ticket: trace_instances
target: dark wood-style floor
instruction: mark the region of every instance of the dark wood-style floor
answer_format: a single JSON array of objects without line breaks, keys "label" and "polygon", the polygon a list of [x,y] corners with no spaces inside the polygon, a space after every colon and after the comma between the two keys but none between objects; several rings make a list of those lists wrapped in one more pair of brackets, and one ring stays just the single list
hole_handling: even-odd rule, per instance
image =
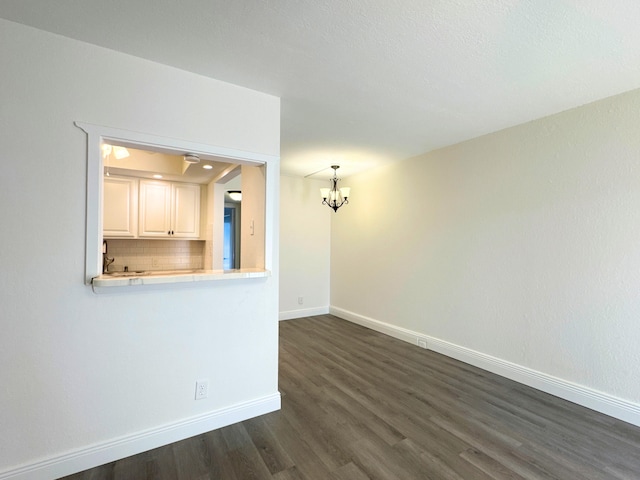
[{"label": "dark wood-style floor", "polygon": [[181,480],[315,479],[319,480],[406,479],[555,479],[559,480],[640,479],[640,429],[478,369],[327,315],[280,323],[280,390],[283,395],[282,410],[70,476],[66,480],[148,479]]}]

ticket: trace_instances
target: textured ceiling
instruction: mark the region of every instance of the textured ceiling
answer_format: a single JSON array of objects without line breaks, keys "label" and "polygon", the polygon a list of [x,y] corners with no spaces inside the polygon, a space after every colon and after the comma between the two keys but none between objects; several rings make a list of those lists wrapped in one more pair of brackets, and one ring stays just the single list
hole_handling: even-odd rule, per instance
[{"label": "textured ceiling", "polygon": [[325,178],[332,174],[328,166],[338,162],[343,176],[390,161],[408,157],[640,87],[640,3],[636,0],[528,0],[244,0],[1,0],[0,17],[282,97],[282,172],[303,176],[326,167]]}]

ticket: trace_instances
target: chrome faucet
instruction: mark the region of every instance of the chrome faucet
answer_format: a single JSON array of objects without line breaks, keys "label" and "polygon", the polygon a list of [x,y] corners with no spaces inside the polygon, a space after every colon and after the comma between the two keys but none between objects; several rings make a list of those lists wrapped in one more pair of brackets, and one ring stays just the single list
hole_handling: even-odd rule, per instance
[{"label": "chrome faucet", "polygon": [[103,269],[102,274],[108,273],[108,268],[115,260],[115,258],[109,258],[107,254],[107,244],[106,240],[103,240]]}]

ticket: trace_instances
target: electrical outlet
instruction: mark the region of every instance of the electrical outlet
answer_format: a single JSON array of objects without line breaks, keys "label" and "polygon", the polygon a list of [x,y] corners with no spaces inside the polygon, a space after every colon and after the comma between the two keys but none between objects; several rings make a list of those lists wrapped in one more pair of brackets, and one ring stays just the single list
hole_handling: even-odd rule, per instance
[{"label": "electrical outlet", "polygon": [[420,348],[427,349],[427,343],[426,339],[418,337],[417,340],[417,344]]},{"label": "electrical outlet", "polygon": [[298,303],[299,305],[303,305],[304,301],[304,298],[301,296],[299,296],[298,299]]},{"label": "electrical outlet", "polygon": [[159,259],[156,257],[152,257],[152,266],[154,267],[158,267],[159,265]]},{"label": "electrical outlet", "polygon": [[197,380],[196,383],[195,400],[204,399],[208,397],[208,380]]}]

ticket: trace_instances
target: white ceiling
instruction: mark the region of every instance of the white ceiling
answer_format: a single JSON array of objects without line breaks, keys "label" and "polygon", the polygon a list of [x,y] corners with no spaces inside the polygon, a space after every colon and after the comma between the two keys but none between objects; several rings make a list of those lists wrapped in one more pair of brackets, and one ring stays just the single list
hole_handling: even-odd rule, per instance
[{"label": "white ceiling", "polygon": [[0,17],[282,97],[282,173],[303,176],[324,168],[323,177],[330,177],[330,164],[340,164],[342,177],[390,161],[402,159],[629,90],[640,87],[640,2],[634,0],[339,0],[15,0],[0,1]]},{"label": "white ceiling", "polygon": [[166,180],[201,184],[205,185],[214,180],[218,181],[223,178],[227,179],[223,183],[227,183],[228,179],[235,178],[240,172],[239,165],[230,163],[225,159],[218,157],[205,158],[199,155],[200,161],[196,163],[189,163],[185,161],[183,155],[170,154],[154,151],[137,149],[129,147],[126,149],[129,156],[119,159],[113,154],[105,155],[104,160],[104,173],[111,175],[122,175],[148,179],[159,178]]}]

